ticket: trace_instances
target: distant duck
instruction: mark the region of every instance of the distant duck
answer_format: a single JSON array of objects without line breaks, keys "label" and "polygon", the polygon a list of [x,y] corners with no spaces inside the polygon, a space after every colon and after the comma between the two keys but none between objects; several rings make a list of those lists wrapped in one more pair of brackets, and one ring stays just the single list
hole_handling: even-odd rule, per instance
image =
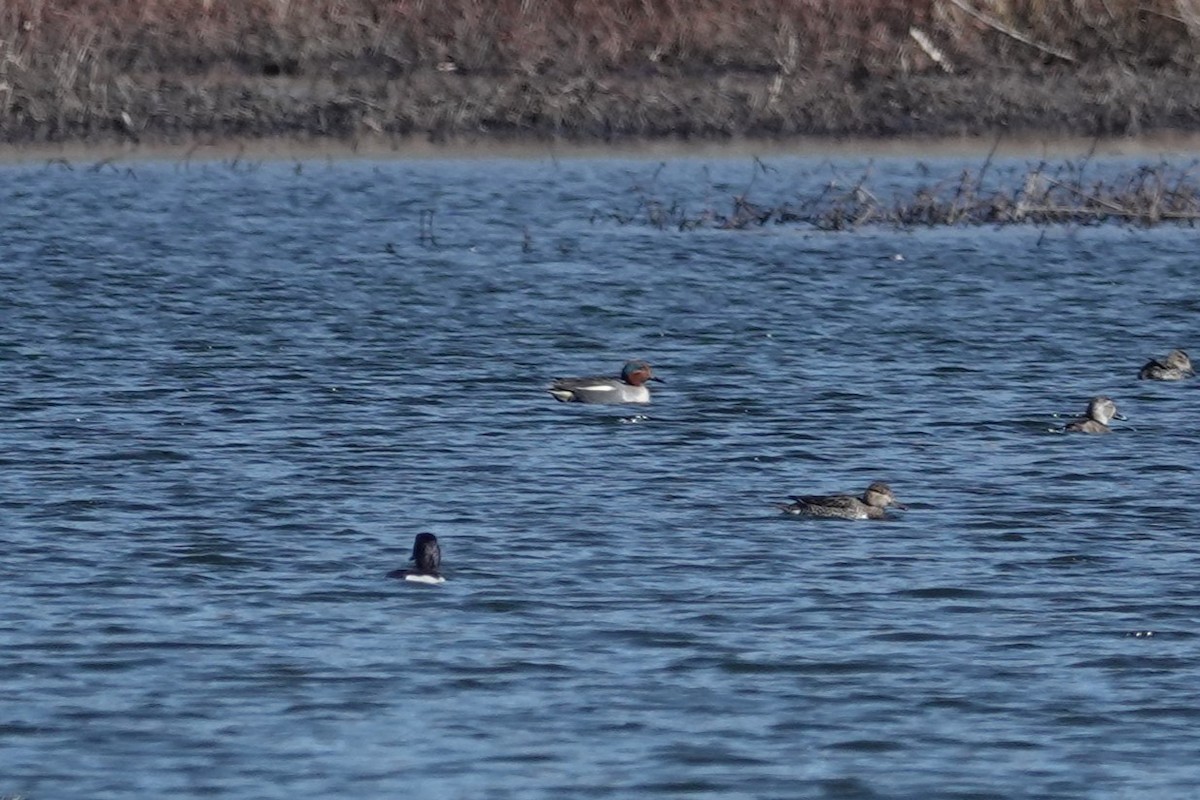
[{"label": "distant duck", "polygon": [[440,573],[441,553],[437,538],[433,533],[421,532],[415,538],[411,559],[415,565],[414,569],[398,569],[388,573],[387,577],[422,583],[437,584],[444,583],[445,579]]},{"label": "distant duck", "polygon": [[1063,432],[1106,433],[1112,432],[1108,425],[1112,419],[1125,420],[1125,416],[1118,413],[1116,405],[1110,398],[1103,396],[1097,396],[1090,401],[1085,416],[1065,426]]},{"label": "distant duck", "polygon": [[650,391],[644,384],[648,381],[665,382],[653,374],[650,364],[643,360],[626,361],[619,377],[584,377],[555,379],[548,390],[559,402],[574,402],[600,404],[612,404],[629,403],[644,404],[650,402]]},{"label": "distant duck", "polygon": [[873,482],[867,488],[861,497],[851,495],[791,496],[794,502],[789,504],[776,504],[782,511],[789,514],[848,519],[881,519],[886,517],[885,510],[888,506],[905,509],[904,505],[898,502],[893,491],[885,482]]},{"label": "distant duck", "polygon": [[1145,364],[1138,373],[1138,379],[1173,381],[1195,376],[1195,371],[1187,353],[1180,349],[1175,349],[1169,352],[1163,361],[1152,359]]}]

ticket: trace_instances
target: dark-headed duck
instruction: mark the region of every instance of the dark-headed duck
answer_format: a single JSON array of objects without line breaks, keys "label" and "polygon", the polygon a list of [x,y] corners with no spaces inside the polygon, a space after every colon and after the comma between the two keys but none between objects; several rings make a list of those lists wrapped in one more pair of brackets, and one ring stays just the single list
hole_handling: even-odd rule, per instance
[{"label": "dark-headed duck", "polygon": [[414,563],[414,569],[398,569],[388,573],[388,577],[423,583],[436,584],[445,583],[445,578],[440,574],[441,554],[440,546],[436,537],[433,533],[422,532],[416,535],[411,559]]}]

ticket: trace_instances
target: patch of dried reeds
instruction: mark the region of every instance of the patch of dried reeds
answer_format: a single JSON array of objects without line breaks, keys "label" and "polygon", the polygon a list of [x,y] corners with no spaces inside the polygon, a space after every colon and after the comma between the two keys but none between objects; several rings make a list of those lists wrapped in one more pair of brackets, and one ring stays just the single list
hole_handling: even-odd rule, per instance
[{"label": "patch of dried reeds", "polygon": [[[8,0],[0,6],[0,60],[17,69],[52,69],[69,85],[90,67],[125,74],[149,71],[189,74],[297,74],[383,72],[394,75],[421,68],[468,71],[591,74],[624,69],[762,70],[787,76],[832,69],[859,77],[944,69],[976,69],[1001,63],[1020,67],[1058,61],[1195,66],[1200,38],[1200,21],[1183,0],[744,0],[733,5],[725,0],[235,0]],[[946,65],[938,65],[931,52],[940,53]]]},{"label": "patch of dried reeds", "polygon": [[1165,162],[1102,178],[1089,177],[1088,160],[1051,165],[1043,162],[1031,167],[1017,180],[998,185],[988,179],[989,160],[978,171],[964,170],[957,177],[919,186],[911,192],[884,199],[869,186],[870,170],[850,186],[833,180],[818,189],[779,203],[752,198],[747,191],[733,195],[722,209],[709,202],[697,210],[679,198],[663,198],[654,190],[656,179],[630,187],[630,207],[594,217],[593,221],[602,220],[683,231],[705,228],[740,230],[774,224],[796,224],[826,231],[845,231],[874,225],[907,228],[944,226],[1075,225],[1127,224],[1147,227],[1170,223],[1194,226],[1200,221],[1200,161],[1182,167]]},{"label": "patch of dried reeds", "polygon": [[[802,104],[806,85],[843,82],[861,103],[880,105],[864,87],[915,76],[1041,73],[1052,70],[1175,70],[1191,75],[1200,64],[1200,12],[1183,0],[741,0],[338,0],[6,0],[0,4],[0,138],[58,139],[103,133],[172,135],[183,128],[261,134],[298,126],[315,135],[475,129],[558,131],[560,127],[581,126],[631,135],[659,133],[658,110],[664,105],[687,106],[698,83],[713,100],[710,117],[697,125],[684,114],[669,114],[670,130],[682,134],[822,132],[822,127],[870,134],[870,125],[856,123],[853,102],[825,91],[826,102]],[[640,80],[683,81],[684,90],[663,104],[653,95],[609,103],[607,84]],[[412,80],[429,80],[445,79],[445,105],[413,108],[414,120],[393,121]],[[493,111],[473,113],[461,96],[478,105],[478,80],[513,88],[507,102]],[[1138,128],[1137,119],[1110,124],[1114,132]],[[905,133],[901,126],[884,123],[878,133]],[[1094,104],[1107,103],[1102,80]],[[763,118],[752,126],[742,122],[747,114]]]}]

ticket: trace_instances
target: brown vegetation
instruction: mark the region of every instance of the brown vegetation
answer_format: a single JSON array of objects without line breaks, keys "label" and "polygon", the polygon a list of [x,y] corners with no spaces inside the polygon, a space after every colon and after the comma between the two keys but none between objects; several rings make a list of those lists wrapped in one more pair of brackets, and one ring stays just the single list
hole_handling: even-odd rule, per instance
[{"label": "brown vegetation", "polygon": [[1123,133],[1155,128],[1195,128],[1200,120],[1200,89],[1193,89],[1200,53],[1200,5],[1190,0],[694,0],[7,0],[0,5],[0,141],[17,142],[129,137],[168,140],[194,135],[241,136],[302,135],[520,135],[584,137],[938,133],[985,133],[1007,128],[1039,128],[1082,134]]},{"label": "brown vegetation", "polygon": [[[1115,223],[1149,226],[1171,223],[1195,226],[1200,220],[1200,180],[1196,163],[1183,167],[1166,164],[1139,167],[1124,174],[1091,179],[1088,161],[1035,165],[1015,182],[988,181],[990,157],[976,173],[966,169],[955,178],[921,186],[914,191],[885,199],[870,187],[870,170],[851,185],[831,180],[818,191],[798,191],[793,199],[774,203],[750,198],[753,179],[745,190],[729,198],[727,211],[712,204],[697,209],[684,199],[665,199],[656,191],[657,175],[631,188],[632,208],[594,216],[624,225],[645,225],[661,229],[693,230],[698,228],[743,229],[773,224],[798,224],[829,231],[881,225],[903,228],[955,225],[1087,225]],[[770,168],[756,159],[755,175]]]}]

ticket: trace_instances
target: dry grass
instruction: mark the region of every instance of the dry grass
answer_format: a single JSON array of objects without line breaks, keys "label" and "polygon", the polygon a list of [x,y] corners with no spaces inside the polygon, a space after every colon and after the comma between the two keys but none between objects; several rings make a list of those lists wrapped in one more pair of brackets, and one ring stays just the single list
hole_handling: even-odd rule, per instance
[{"label": "dry grass", "polygon": [[153,72],[211,75],[403,73],[453,63],[459,71],[590,74],[616,70],[751,70],[784,74],[836,70],[858,77],[938,69],[909,31],[917,29],[959,70],[1005,65],[1036,69],[1056,61],[1055,51],[1084,63],[1194,66],[1200,34],[1200,10],[1187,0],[742,0],[520,0],[6,0],[0,7],[0,58],[9,75],[49,70],[70,85],[106,74]]},{"label": "dry grass", "polygon": [[[0,138],[37,140],[209,130],[219,135],[300,129],[314,135],[536,129],[553,136],[572,128],[595,135],[734,134],[786,135],[799,132],[906,133],[908,107],[883,110],[884,120],[872,92],[884,82],[1002,74],[1032,76],[1064,69],[1080,75],[1162,72],[1194,74],[1200,49],[1200,0],[719,0],[3,0],[0,4]],[[1085,133],[1135,131],[1145,117],[1136,92],[1097,98],[1114,119],[1080,126]],[[1160,102],[1166,124],[1192,120],[1187,98]],[[689,91],[706,86],[707,119],[689,119]],[[689,88],[667,98],[620,87],[665,83]],[[806,101],[818,85],[823,93],[819,104]],[[509,99],[497,104],[488,95],[499,91]],[[994,105],[980,97],[977,111]],[[850,91],[824,91],[841,83]]]}]

